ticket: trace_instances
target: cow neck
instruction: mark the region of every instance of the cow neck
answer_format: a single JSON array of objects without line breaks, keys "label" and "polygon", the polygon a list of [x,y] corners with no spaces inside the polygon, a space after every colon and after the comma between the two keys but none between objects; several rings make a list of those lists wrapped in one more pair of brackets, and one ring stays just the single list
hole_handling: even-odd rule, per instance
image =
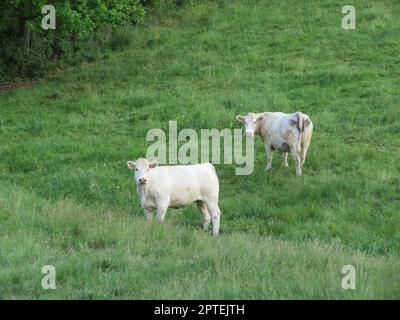
[{"label": "cow neck", "polygon": [[136,189],[140,199],[141,204],[143,205],[145,203],[147,194],[148,184],[150,182],[146,182],[148,183],[144,185],[137,185],[137,189]]},{"label": "cow neck", "polygon": [[[254,128],[254,133],[257,134],[261,135],[261,126],[263,119],[259,121],[256,121],[255,130]],[[257,118],[261,115],[263,114],[261,113],[257,114],[256,113],[256,118]]]}]

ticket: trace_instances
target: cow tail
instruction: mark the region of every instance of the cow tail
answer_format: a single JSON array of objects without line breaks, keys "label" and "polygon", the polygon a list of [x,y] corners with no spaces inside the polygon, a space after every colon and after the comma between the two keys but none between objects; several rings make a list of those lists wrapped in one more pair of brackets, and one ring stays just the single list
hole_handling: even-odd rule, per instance
[{"label": "cow tail", "polygon": [[301,112],[297,112],[296,114],[297,118],[297,121],[299,133],[297,145],[296,149],[297,153],[299,153],[301,152],[301,148],[302,138],[304,130],[304,118],[302,113]]}]

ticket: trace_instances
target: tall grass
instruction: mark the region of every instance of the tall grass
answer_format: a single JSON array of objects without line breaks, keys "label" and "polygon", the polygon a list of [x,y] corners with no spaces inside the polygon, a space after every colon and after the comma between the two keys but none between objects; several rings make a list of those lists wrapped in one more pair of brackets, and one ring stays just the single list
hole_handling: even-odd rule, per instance
[{"label": "tall grass", "polygon": [[[235,232],[217,237],[213,237],[197,228],[176,225],[168,221],[162,225],[158,223],[149,224],[139,217],[133,217],[127,212],[104,210],[90,210],[67,199],[50,202],[11,184],[0,186],[1,221],[0,248],[0,297],[10,299],[52,299],[56,298],[73,299],[107,299],[111,298],[130,299],[212,298],[216,299],[323,298],[398,298],[400,293],[398,283],[399,259],[391,256],[383,258],[345,249],[339,240],[329,245],[315,240],[298,241],[285,241],[248,233]],[[56,267],[56,290],[43,290],[41,286],[41,267],[51,264]],[[356,269],[356,290],[342,290],[342,267],[351,263]]]}]

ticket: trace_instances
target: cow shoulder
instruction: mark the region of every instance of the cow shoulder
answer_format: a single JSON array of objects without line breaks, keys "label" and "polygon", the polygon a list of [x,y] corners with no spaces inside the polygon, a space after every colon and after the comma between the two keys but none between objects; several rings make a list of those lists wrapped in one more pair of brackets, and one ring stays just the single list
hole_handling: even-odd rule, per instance
[{"label": "cow shoulder", "polygon": [[271,112],[264,112],[257,115],[256,122],[259,129],[260,134],[263,139],[267,136],[270,129],[268,124],[272,122],[270,121],[273,121],[273,117],[271,116]]}]

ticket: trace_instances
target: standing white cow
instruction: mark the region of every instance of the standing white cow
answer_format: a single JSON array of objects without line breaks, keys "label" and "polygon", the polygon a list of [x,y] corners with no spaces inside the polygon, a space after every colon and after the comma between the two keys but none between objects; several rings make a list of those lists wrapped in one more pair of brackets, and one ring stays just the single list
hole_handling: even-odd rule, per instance
[{"label": "standing white cow", "polygon": [[240,115],[236,116],[236,120],[244,124],[246,136],[254,137],[254,133],[258,134],[262,138],[266,153],[267,159],[266,171],[272,169],[272,153],[274,149],[283,152],[285,166],[288,166],[287,160],[288,152],[290,151],[295,161],[296,175],[301,177],[302,169],[311,140],[313,129],[313,124],[309,116],[300,112],[291,114],[287,114],[280,112],[264,112],[259,114],[249,113],[245,116]]},{"label": "standing white cow", "polygon": [[129,169],[134,170],[134,177],[137,187],[137,191],[141,205],[144,209],[148,220],[152,220],[152,213],[153,209],[157,209],[157,217],[163,222],[167,208],[180,208],[196,202],[198,208],[203,216],[203,227],[206,231],[212,219],[212,234],[216,236],[219,232],[220,218],[220,210],[218,205],[219,193],[219,182],[213,165],[209,163],[191,165],[159,166],[157,161],[150,162],[144,158],[140,158],[136,162],[128,161],[127,165]]}]

